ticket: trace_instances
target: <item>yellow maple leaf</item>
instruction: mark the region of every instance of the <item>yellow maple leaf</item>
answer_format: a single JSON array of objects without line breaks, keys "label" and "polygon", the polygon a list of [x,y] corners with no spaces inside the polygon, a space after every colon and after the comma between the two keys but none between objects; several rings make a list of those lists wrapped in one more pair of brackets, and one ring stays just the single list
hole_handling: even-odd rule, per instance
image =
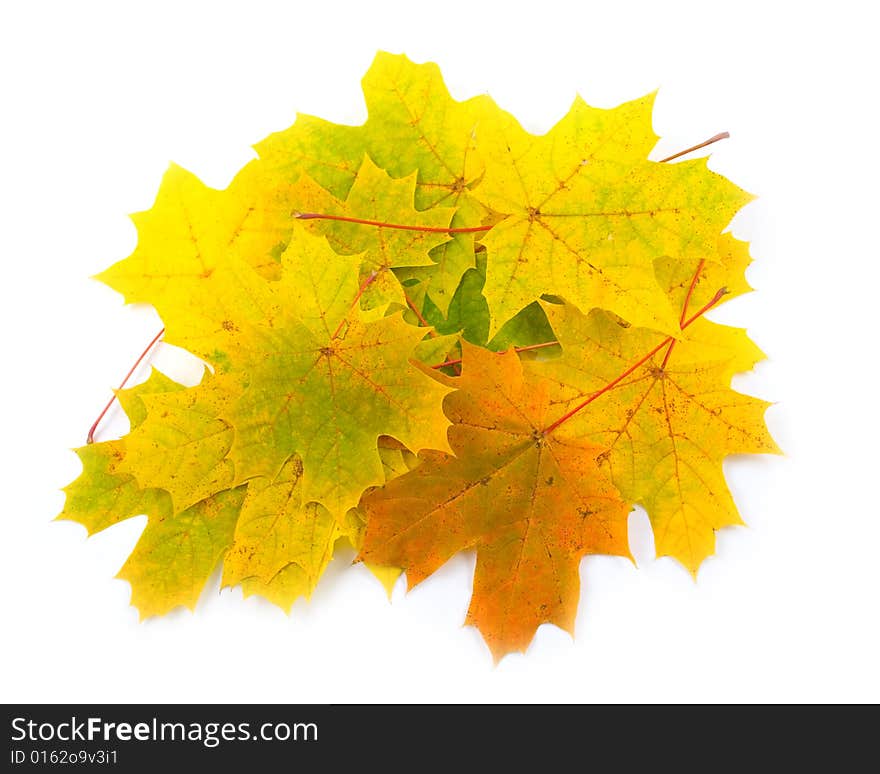
[{"label": "yellow maple leaf", "polygon": [[[750,367],[763,356],[742,330],[698,319],[688,326],[677,342],[653,331],[625,326],[606,312],[594,310],[586,316],[571,305],[544,305],[563,351],[560,359],[530,362],[529,371],[552,381],[551,402],[561,416],[590,399],[594,402],[568,419],[571,431],[609,450],[599,459],[625,500],[644,505],[652,524],[658,556],[673,556],[695,575],[702,561],[714,552],[716,530],[742,523],[725,481],[721,463],[730,454],[779,452],[762,421],[768,402],[730,390],[731,375]],[[614,382],[624,372],[627,378]]]},{"label": "yellow maple leaf", "polygon": [[183,347],[223,370],[226,365],[226,347],[230,342],[221,324],[228,319],[228,287],[237,282],[245,293],[264,298],[262,306],[266,305],[263,279],[276,279],[281,269],[278,260],[293,230],[291,186],[268,177],[256,161],[243,168],[226,190],[211,189],[186,170],[174,165],[165,174],[153,209],[131,216],[138,230],[138,243],[134,252],[96,277],[124,295],[127,303],[150,303],[156,308],[166,328],[165,341]]},{"label": "yellow maple leaf", "polygon": [[[669,164],[650,162],[645,157],[656,139],[650,127],[650,97],[606,111],[591,110],[579,103],[545,136],[530,135],[512,117],[481,123],[477,139],[486,172],[474,194],[484,205],[506,216],[480,239],[488,251],[488,266],[484,293],[492,314],[492,333],[529,303],[546,294],[560,295],[586,312],[596,307],[612,311],[633,324],[676,335],[678,314],[654,279],[654,260],[665,257],[684,262],[713,259],[719,236],[738,209],[752,197],[707,167],[705,159]],[[592,135],[581,139],[579,124],[590,124]]]}]

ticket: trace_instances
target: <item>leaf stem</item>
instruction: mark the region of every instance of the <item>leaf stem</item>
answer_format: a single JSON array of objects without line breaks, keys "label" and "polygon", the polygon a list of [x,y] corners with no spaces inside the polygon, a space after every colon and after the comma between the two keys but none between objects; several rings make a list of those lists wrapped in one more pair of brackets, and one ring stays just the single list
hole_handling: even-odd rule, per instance
[{"label": "leaf stem", "polygon": [[[404,224],[346,216],[309,212],[294,212],[292,217],[302,220],[328,220],[379,227],[392,229],[436,233],[456,234],[461,233],[478,233],[490,231],[492,226],[485,225],[466,227],[435,227],[418,225]],[[725,131],[717,134],[705,141],[662,159],[659,163],[670,161],[729,137],[729,133]]]},{"label": "leaf stem", "polygon": [[[700,275],[705,265],[705,259],[701,259],[696,269],[685,297],[680,318],[680,327],[684,325],[685,320],[692,295]],[[670,343],[661,365],[661,369],[665,369],[672,352],[675,346],[676,341],[673,339]]]},{"label": "leaf stem", "polygon": [[445,367],[453,366],[458,365],[462,363],[462,358],[453,359],[447,360],[441,363],[431,366],[432,369],[439,369]]},{"label": "leaf stem", "polygon": [[339,322],[337,327],[330,338],[331,341],[337,338],[350,314],[354,310],[363,294],[369,286],[378,277],[378,272],[374,269],[361,284],[353,301],[347,313]]},{"label": "leaf stem", "polygon": [[[122,381],[117,389],[122,390],[135,371],[144,359],[157,343],[164,333],[166,329],[163,327],[153,338],[137,359]],[[115,401],[117,396],[114,394],[107,403],[94,422],[88,432],[86,443],[91,445],[95,440],[94,436],[99,425]]]},{"label": "leaf stem", "polygon": [[383,221],[364,219],[352,217],[317,213],[306,213],[296,212],[293,217],[304,220],[309,219],[329,220],[380,227],[384,228],[434,233],[447,233],[452,234],[485,232],[490,230],[492,226],[455,227],[437,227],[392,223]]},{"label": "leaf stem", "polygon": [[436,333],[412,300],[404,291],[404,297],[408,306],[418,319],[421,325],[421,326],[431,328],[429,334],[432,338],[436,337]]},{"label": "leaf stem", "polygon": [[557,345],[559,341],[553,340],[551,341],[535,344],[516,347],[513,349],[518,353],[535,350],[552,346]]},{"label": "leaf stem", "polygon": [[[545,436],[549,435],[587,406],[601,396],[609,391],[624,379],[640,367],[664,347],[676,339],[670,335],[656,346],[638,361],[627,369],[617,377],[591,396],[548,426],[541,432]],[[727,288],[721,288],[710,301],[681,325],[682,331],[719,302],[728,292]]]},{"label": "leaf stem", "polygon": [[663,163],[671,161],[692,152],[708,146],[724,139],[728,139],[730,136],[729,132],[724,131],[715,135],[707,140],[703,142],[693,146],[662,159],[657,163]]},{"label": "leaf stem", "polygon": [[681,325],[681,329],[684,330],[713,307],[726,295],[730,292],[727,287],[721,287],[716,293],[704,306],[690,317]]}]

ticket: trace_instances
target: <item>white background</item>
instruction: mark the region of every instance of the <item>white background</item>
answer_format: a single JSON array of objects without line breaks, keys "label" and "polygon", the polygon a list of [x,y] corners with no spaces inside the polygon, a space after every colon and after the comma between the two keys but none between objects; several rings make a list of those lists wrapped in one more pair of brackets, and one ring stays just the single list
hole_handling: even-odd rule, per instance
[{"label": "white background", "polygon": [[[2,261],[2,470],[0,701],[426,701],[879,701],[880,538],[877,437],[878,178],[876,25],[863,3],[541,2],[332,3],[151,3],[4,3],[0,16],[0,257]],[[80,471],[74,454],[103,401],[159,325],[151,312],[123,308],[120,297],[88,277],[132,251],[136,232],[125,214],[149,207],[169,159],[222,187],[253,153],[248,145],[292,122],[297,110],[356,124],[366,117],[358,82],[378,48],[440,63],[455,98],[487,92],[534,131],[545,131],[563,114],[577,91],[595,105],[610,106],[660,87],[655,119],[658,158],[726,129],[733,137],[714,149],[712,167],[761,197],[735,218],[734,233],[752,241],[754,294],[726,305],[714,318],[746,326],[770,358],[735,386],[776,402],[766,419],[787,456],[730,459],[725,470],[748,527],[724,531],[696,583],[672,560],[656,560],[644,515],[632,516],[638,569],[620,558],[589,558],[582,565],[583,589],[575,638],[544,625],[526,656],[510,656],[495,668],[476,630],[463,627],[474,557],[460,555],[408,596],[399,583],[390,605],[380,587],[346,554],[334,562],[310,604],[298,603],[289,618],[268,604],[209,584],[197,610],[139,624],[126,584],[113,578],[144,527],[140,517],[88,540],[77,524],[49,524],[64,502],[59,490]],[[167,348],[155,362],[174,365]]]}]

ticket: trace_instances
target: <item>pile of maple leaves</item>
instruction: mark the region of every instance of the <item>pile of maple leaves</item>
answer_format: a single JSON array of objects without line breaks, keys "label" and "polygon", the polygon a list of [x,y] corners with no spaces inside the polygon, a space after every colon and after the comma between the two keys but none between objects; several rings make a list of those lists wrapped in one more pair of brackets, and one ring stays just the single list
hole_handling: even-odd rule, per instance
[{"label": "pile of maple leaves", "polygon": [[646,160],[657,139],[651,128],[652,95],[605,111],[576,100],[568,114],[545,135],[531,135],[486,95],[460,102],[450,98],[436,66],[380,52],[363,82],[370,117],[363,126],[341,126],[308,115],[256,145],[259,158],[245,166],[225,190],[212,189],[178,166],[168,169],[153,209],[136,215],[137,249],[99,277],[131,302],[153,304],[166,326],[165,338],[209,363],[200,385],[186,389],[155,370],[145,383],[117,394],[132,426],[127,436],[78,449],[84,472],[69,486],[62,518],[78,521],[92,533],[144,513],[149,523],[121,572],[143,618],[195,604],[205,583],[222,560],[222,584],[263,596],[286,609],[312,591],[342,538],[387,586],[404,570],[410,587],[434,572],[458,551],[476,550],[477,561],[468,621],[479,628],[496,658],[528,646],[537,627],[546,621],[573,631],[583,555],[628,555],[627,518],[634,503],[644,506],[652,522],[658,554],[673,556],[693,573],[714,549],[714,531],[740,522],[721,470],[725,455],[776,451],[763,422],[764,402],[730,390],[730,379],[763,357],[742,330],[710,322],[702,315],[724,299],[747,291],[748,247],[723,231],[749,196],[698,160],[662,163]]}]

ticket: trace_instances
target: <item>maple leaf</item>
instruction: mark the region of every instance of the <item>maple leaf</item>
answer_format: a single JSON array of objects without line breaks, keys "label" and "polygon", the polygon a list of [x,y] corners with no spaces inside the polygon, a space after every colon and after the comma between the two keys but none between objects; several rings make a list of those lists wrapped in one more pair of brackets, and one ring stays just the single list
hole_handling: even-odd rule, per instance
[{"label": "maple leaf", "polygon": [[291,127],[271,135],[254,146],[265,165],[293,183],[305,173],[338,198],[345,198],[357,175],[363,156],[367,154],[393,177],[405,177],[417,171],[416,207],[423,210],[440,205],[453,206],[480,213],[485,211],[469,194],[483,173],[482,160],[474,154],[476,128],[481,121],[503,113],[489,96],[483,95],[460,102],[451,98],[436,63],[415,64],[405,56],[379,52],[362,82],[368,117],[362,126],[337,125],[301,113]]},{"label": "maple leaf", "polygon": [[457,388],[443,404],[450,419],[449,439],[454,455],[430,451],[421,453],[421,465],[364,496],[360,504],[368,522],[359,558],[405,569],[410,588],[435,571],[458,551],[476,548],[477,560],[473,594],[467,620],[479,628],[496,659],[513,650],[525,650],[539,625],[550,621],[572,633],[578,598],[580,558],[593,552],[628,556],[626,525],[628,509],[595,461],[602,448],[562,432],[551,437],[542,431],[549,421],[548,381],[527,378],[515,353],[495,354],[464,343],[462,377],[447,380]]},{"label": "maple leaf", "polygon": [[[75,450],[83,466],[80,476],[63,490],[66,494],[65,507],[56,519],[74,521],[83,525],[91,535],[123,520],[142,514],[163,514],[171,510],[171,501],[167,492],[156,489],[142,489],[131,474],[119,471],[119,464],[125,459],[126,443],[123,439],[85,445]],[[155,393],[167,393],[184,388],[157,370],[153,370],[145,382],[131,389],[117,391],[117,397],[133,428],[137,428],[145,419],[147,411],[141,397]]]},{"label": "maple leaf", "polygon": [[[262,478],[251,481],[236,526],[234,540],[223,563],[223,586],[241,585],[246,597],[256,593],[288,611],[298,598],[310,597],[332,556],[337,542],[343,538],[356,549],[361,545],[365,526],[362,515],[354,508],[341,521],[318,503],[306,503],[302,497],[302,464],[299,458],[291,458],[274,479]],[[384,468],[384,481],[388,480],[409,470],[415,464],[413,455],[391,439],[382,437],[379,442],[379,452]],[[389,593],[400,573],[400,569],[367,564]]]},{"label": "maple leaf", "polygon": [[[338,125],[301,114],[290,128],[269,136],[255,147],[266,167],[293,183],[305,173],[338,198],[344,200],[355,180],[365,153],[390,175],[399,178],[418,173],[414,206],[421,211],[441,206],[457,208],[451,225],[456,228],[481,224],[488,211],[471,193],[483,174],[483,162],[475,150],[474,137],[478,124],[502,113],[490,97],[483,95],[460,102],[451,98],[436,63],[415,64],[405,56],[379,52],[362,82],[368,113],[367,121],[360,127]],[[435,265],[425,288],[444,315],[465,271],[474,266],[474,234],[456,234],[430,252]]]},{"label": "maple leaf", "polygon": [[[779,452],[762,421],[767,402],[730,390],[731,375],[750,368],[763,356],[742,330],[699,319],[685,326],[677,343],[654,331],[624,326],[607,313],[596,309],[586,316],[571,305],[544,305],[563,350],[560,359],[528,363],[529,371],[553,382],[550,401],[559,410],[571,410],[589,399],[592,405],[570,417],[571,431],[609,450],[599,459],[625,500],[644,505],[654,529],[657,554],[675,557],[695,575],[702,561],[714,552],[715,530],[742,523],[726,484],[721,461],[730,454]],[[608,385],[635,363],[640,365],[610,389]]]},{"label": "maple leaf", "polygon": [[176,510],[182,510],[234,484],[233,464],[227,457],[233,438],[233,428],[219,416],[223,408],[233,400],[233,395],[222,388],[223,380],[206,374],[199,386],[186,389],[141,395],[145,413],[142,419],[125,438],[126,453],[116,466],[116,471],[132,475],[141,487],[163,489],[169,493]]},{"label": "maple leaf", "polygon": [[[129,582],[132,589],[131,603],[139,610],[141,618],[164,614],[181,605],[194,608],[202,590],[231,541],[244,494],[244,487],[216,492],[197,503],[175,511],[171,497],[165,489],[140,486],[133,475],[125,470],[129,452],[126,439],[87,445],[76,451],[83,463],[83,473],[65,489],[67,497],[64,509],[57,518],[79,522],[92,534],[131,517],[146,514],[148,522],[135,548],[116,577]],[[118,396],[135,430],[148,419],[147,403],[153,397],[181,394],[184,388],[155,370],[149,380],[135,388],[119,392]]]},{"label": "maple leaf", "polygon": [[[361,254],[361,277],[375,272],[376,277],[364,294],[362,304],[366,308],[374,308],[393,301],[406,306],[406,295],[392,269],[400,267],[423,266],[438,267],[427,253],[450,239],[446,231],[455,212],[452,208],[438,207],[419,213],[413,207],[416,179],[415,173],[400,179],[391,178],[366,156],[345,201],[341,201],[307,177],[302,177],[294,187],[293,197],[301,213],[322,213],[321,219],[303,221],[314,231],[327,237],[328,243],[337,253],[344,255]],[[347,222],[347,218],[416,225],[433,231],[382,227],[366,228],[360,223]]]},{"label": "maple leaf", "polygon": [[278,258],[294,228],[291,214],[293,202],[284,198],[292,186],[270,182],[255,163],[244,168],[226,191],[211,189],[180,167],[172,166],[165,175],[152,210],[131,216],[138,230],[138,243],[134,252],[96,277],[123,295],[128,303],[152,303],[165,324],[165,341],[187,349],[222,370],[227,368],[231,338],[222,324],[230,319],[227,310],[231,286],[240,286],[236,297],[254,296],[262,310],[268,304],[265,279],[277,279],[281,270]]},{"label": "maple leaf", "polygon": [[[341,538],[359,547],[364,527],[362,516],[352,510],[340,521],[318,504],[301,501],[302,463],[294,456],[275,479],[260,478],[240,487],[215,492],[192,505],[182,505],[164,488],[141,485],[135,475],[155,461],[156,453],[130,440],[151,420],[151,410],[164,412],[170,398],[196,395],[204,399],[206,384],[187,389],[154,370],[147,382],[117,394],[134,430],[124,439],[91,444],[76,450],[84,466],[81,475],[65,489],[67,499],[59,520],[77,521],[93,534],[126,519],[145,514],[149,521],[135,548],[117,576],[131,584],[133,603],[142,618],[165,614],[181,604],[193,610],[208,579],[223,558],[223,586],[241,585],[247,596],[257,593],[288,611],[297,598],[310,596],[332,555],[336,542]],[[413,458],[391,439],[381,439],[379,450],[387,479],[409,469]],[[367,566],[387,588],[400,574],[396,568]],[[208,430],[205,452],[210,459],[217,457],[210,447],[212,433]],[[149,473],[140,480],[161,480],[161,474]],[[173,487],[175,482],[169,473],[167,481]],[[191,435],[186,443],[199,443]]]},{"label": "maple leaf", "polygon": [[[486,206],[507,216],[480,239],[488,250],[488,268],[484,292],[492,312],[492,332],[528,304],[546,294],[561,295],[586,312],[595,307],[609,310],[634,324],[674,334],[678,315],[654,279],[654,259],[669,257],[682,261],[712,259],[719,235],[737,211],[752,198],[723,177],[708,170],[705,159],[669,164],[650,162],[644,158],[656,138],[650,128],[651,97],[602,112],[579,103],[545,136],[530,135],[512,117],[480,124],[478,142],[486,173],[474,193]],[[588,124],[592,132],[584,139],[579,128]]]},{"label": "maple leaf", "polygon": [[[304,465],[304,489],[307,500],[321,502],[340,518],[358,499],[366,487],[383,483],[382,466],[375,445],[380,434],[396,437],[412,449],[445,448],[445,419],[439,404],[446,390],[409,365],[412,354],[425,332],[405,323],[399,314],[377,319],[360,311],[358,301],[363,288],[357,275],[364,256],[341,256],[301,226],[291,225],[291,239],[280,260],[278,279],[266,282],[252,267],[215,244],[215,253],[199,252],[200,261],[210,260],[211,271],[199,274],[175,272],[165,277],[162,286],[167,297],[188,296],[188,303],[165,320],[169,338],[212,363],[222,374],[201,391],[203,401],[219,388],[239,397],[223,410],[199,404],[195,393],[155,400],[195,402],[177,409],[163,405],[155,423],[136,433],[133,442],[149,449],[156,464],[137,454],[141,484],[148,485],[161,480],[174,468],[179,480],[165,485],[172,493],[188,487],[187,503],[231,485],[230,466],[234,464],[236,484],[259,475],[275,476],[290,457],[298,453]],[[153,271],[144,271],[137,258],[132,269],[123,260],[107,279],[117,288],[122,275],[129,287],[148,295],[155,290]]]},{"label": "maple leaf", "polygon": [[440,406],[447,389],[427,378],[411,364],[412,353],[426,331],[405,323],[399,313],[366,322],[357,304],[359,256],[347,259],[334,253],[325,240],[297,230],[282,258],[282,277],[270,287],[275,301],[269,315],[240,333],[260,345],[243,353],[239,373],[243,388],[240,399],[222,415],[236,430],[230,454],[239,482],[261,475],[275,476],[289,457],[299,455],[303,464],[303,498],[321,503],[339,516],[355,505],[365,488],[383,483],[382,463],[375,446],[380,435],[393,436],[411,449],[446,448],[445,433],[447,423]]},{"label": "maple leaf", "polygon": [[335,542],[344,533],[333,514],[316,502],[306,503],[302,497],[303,464],[298,457],[292,457],[275,478],[259,478],[250,482],[235,528],[234,538],[223,565],[223,586],[233,586],[247,582],[246,591],[252,593],[258,588],[260,593],[283,607],[288,607],[300,596],[309,597],[332,556]]},{"label": "maple leaf", "polygon": [[162,615],[179,606],[184,606],[194,610],[205,585],[230,545],[245,493],[246,486],[219,492],[178,513],[150,518],[148,524],[117,577],[128,582],[132,588],[131,604],[138,609],[141,618]]}]

